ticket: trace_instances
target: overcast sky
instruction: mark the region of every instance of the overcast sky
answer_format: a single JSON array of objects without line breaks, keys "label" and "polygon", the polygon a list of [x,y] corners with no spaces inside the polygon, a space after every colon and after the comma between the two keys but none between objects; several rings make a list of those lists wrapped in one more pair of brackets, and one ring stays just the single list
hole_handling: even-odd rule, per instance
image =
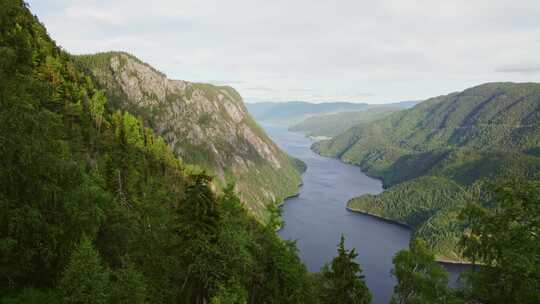
[{"label": "overcast sky", "polygon": [[46,26],[53,38],[69,52],[76,54],[113,50],[127,51],[166,73],[170,78],[230,85],[237,88],[247,102],[266,100],[351,101],[375,103],[422,99],[455,91],[486,82],[499,81],[540,82],[540,0],[427,0],[423,1],[387,0],[380,1],[316,0],[251,0],[247,1],[203,0],[28,0],[31,9]]}]

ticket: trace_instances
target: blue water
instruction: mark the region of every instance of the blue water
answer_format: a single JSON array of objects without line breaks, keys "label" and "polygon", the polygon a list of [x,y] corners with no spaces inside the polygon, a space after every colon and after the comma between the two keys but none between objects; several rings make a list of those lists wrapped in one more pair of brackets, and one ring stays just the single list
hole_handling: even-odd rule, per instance
[{"label": "blue water", "polygon": [[312,141],[301,134],[287,131],[285,126],[262,124],[269,135],[280,147],[291,155],[307,163],[307,170],[303,176],[303,184],[298,197],[287,199],[282,208],[285,224],[279,235],[285,239],[297,240],[300,255],[310,271],[319,271],[322,266],[336,255],[336,248],[341,234],[346,235],[346,247],[356,249],[359,255],[358,260],[366,276],[367,284],[373,295],[373,304],[389,303],[395,281],[390,272],[392,268],[392,258],[397,251],[407,248],[410,236],[409,229],[365,215],[350,212],[345,209],[346,202],[353,197],[367,193],[376,194],[383,191],[381,182],[362,173],[359,167],[342,163],[337,159],[322,157],[310,150]]}]

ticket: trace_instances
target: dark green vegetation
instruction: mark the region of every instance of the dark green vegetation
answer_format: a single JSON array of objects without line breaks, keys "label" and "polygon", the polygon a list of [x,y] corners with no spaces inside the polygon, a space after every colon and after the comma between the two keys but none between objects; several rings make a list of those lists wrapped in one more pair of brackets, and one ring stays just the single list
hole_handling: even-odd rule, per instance
[{"label": "dark green vegetation", "polygon": [[448,274],[443,267],[436,262],[433,253],[429,250],[424,242],[417,239],[413,239],[410,244],[410,249],[405,251],[401,251],[396,254],[393,261],[395,267],[392,271],[392,275],[396,277],[398,283],[395,287],[395,293],[391,301],[392,304],[419,303],[459,303],[457,294],[448,288]]},{"label": "dark green vegetation", "polygon": [[319,136],[332,137],[342,133],[354,126],[360,123],[364,123],[371,122],[384,117],[401,109],[400,108],[391,106],[380,106],[376,107],[371,107],[364,110],[342,112],[331,114],[324,114],[312,116],[307,118],[301,122],[290,127],[289,130],[297,132],[304,132],[306,135],[315,137]]},{"label": "dark green vegetation", "polygon": [[448,275],[442,267],[436,262],[433,254],[422,240],[415,239],[411,241],[409,250],[400,252],[394,256],[394,269],[392,273],[398,281],[391,303],[409,304],[418,303],[484,303],[489,304],[520,303],[529,304],[540,303],[540,183],[536,181],[527,181],[519,179],[507,179],[498,183],[490,183],[486,188],[484,203],[479,202],[469,203],[462,210],[459,216],[463,221],[466,229],[459,242],[459,247],[464,256],[473,262],[472,269],[462,274],[460,288],[450,291],[447,286]]},{"label": "dark green vegetation", "polygon": [[[55,45],[41,25],[20,0],[0,0],[0,211],[0,303],[314,303],[318,302],[317,281],[299,260],[294,243],[282,241],[277,235],[278,214],[273,211],[267,225],[262,225],[249,214],[230,185],[217,192],[211,178],[198,168],[185,166],[174,154],[172,150],[151,128],[145,127],[144,118],[117,107],[73,61],[72,57]],[[332,267],[330,280],[343,281],[342,272],[351,280],[361,279]],[[340,258],[340,265],[351,265],[353,273],[360,268]]]},{"label": "dark green vegetation", "polygon": [[250,210],[261,220],[268,220],[267,205],[279,203],[285,198],[297,193],[301,178],[297,169],[300,161],[293,159],[279,149],[249,115],[239,94],[231,87],[168,79],[164,74],[130,54],[119,52],[108,52],[91,55],[75,56],[73,59],[79,69],[90,75],[94,83],[105,92],[111,106],[134,114],[147,126],[164,139],[166,143],[172,147],[174,153],[182,159],[184,163],[202,168],[209,174],[215,177],[215,184],[220,191],[230,182],[234,181],[237,193]]},{"label": "dark green vegetation", "polygon": [[532,182],[511,179],[495,186],[490,195],[492,197],[484,204],[469,204],[461,214],[461,218],[468,224],[467,232],[460,243],[465,255],[469,260],[483,263],[477,271],[470,274],[468,278],[471,285],[469,292],[484,303],[540,303],[540,182],[536,181]]},{"label": "dark green vegetation", "polygon": [[321,302],[331,304],[366,304],[370,303],[372,297],[370,292],[365,283],[360,266],[355,260],[358,255],[354,249],[350,250],[345,249],[345,239],[342,235],[338,247],[338,254],[333,260],[331,264],[323,267],[318,283],[320,286],[318,289],[320,293]]},{"label": "dark green vegetation", "polygon": [[246,105],[250,113],[257,121],[264,122],[277,123],[289,125],[293,125],[299,123],[310,116],[317,115],[364,109],[368,107],[368,105],[364,103],[332,102],[318,104],[298,101],[292,102],[273,102],[247,103]]},{"label": "dark green vegetation", "polygon": [[[337,257],[319,274],[310,274],[299,260],[294,242],[284,242],[274,233],[280,222],[278,212],[272,207],[267,225],[262,225],[247,212],[231,185],[218,192],[212,179],[199,168],[183,164],[164,140],[148,127],[144,118],[109,101],[108,97],[76,63],[50,39],[44,28],[20,0],[0,0],[0,211],[0,303],[369,303],[370,297],[360,267],[354,260],[357,255],[356,250],[346,250],[343,238],[339,244]],[[396,254],[394,274],[398,280],[394,302],[399,303],[458,303],[462,301],[488,303],[538,303],[540,299],[540,183],[513,179],[493,186],[483,186],[466,194],[481,200],[456,209],[464,229],[460,246],[466,258],[481,265],[466,277],[466,288],[455,293],[445,287],[446,275],[434,261],[434,256],[421,241],[412,241],[410,252]],[[450,166],[451,178],[433,176],[425,195],[427,204],[442,206],[437,200],[439,191],[448,196],[466,185],[462,180],[477,179]],[[508,159],[505,166],[534,169],[538,147],[526,144],[524,158]],[[486,170],[494,168],[490,162],[483,160],[484,152],[477,148],[478,161]],[[496,159],[509,154],[496,151],[485,154]],[[444,213],[438,212],[429,218],[428,222]],[[512,151],[518,157],[524,153]]]},{"label": "dark green vegetation", "polygon": [[377,196],[363,196],[348,202],[349,209],[373,214],[408,224],[414,229],[414,235],[427,241],[429,247],[435,250],[439,258],[457,260],[462,259],[456,245],[464,228],[456,218],[467,202],[481,200],[485,181],[508,175],[533,178],[540,172],[540,158],[536,152],[540,146],[540,84],[490,83],[448,95],[430,99],[410,109],[399,112],[377,121],[358,125],[330,140],[317,143],[312,148],[321,154],[338,157],[347,162],[357,164],[368,174],[382,179],[387,191]]}]

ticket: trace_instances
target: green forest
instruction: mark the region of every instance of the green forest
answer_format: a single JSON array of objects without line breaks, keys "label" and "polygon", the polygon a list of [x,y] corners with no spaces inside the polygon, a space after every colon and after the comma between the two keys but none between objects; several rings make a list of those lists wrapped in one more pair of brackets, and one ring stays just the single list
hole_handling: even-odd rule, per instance
[{"label": "green forest", "polygon": [[487,183],[494,180],[504,181],[509,178],[538,179],[540,170],[540,158],[536,152],[540,144],[540,83],[488,83],[459,92],[429,99],[412,108],[395,113],[374,122],[360,123],[332,139],[315,143],[312,148],[322,155],[338,157],[346,162],[358,165],[369,175],[381,179],[386,190],[380,195],[365,195],[348,201],[349,210],[367,213],[406,224],[412,228],[415,236],[422,238],[441,260],[462,261],[466,260],[459,251],[458,243],[465,226],[459,220],[458,215],[468,201],[486,201]]},{"label": "green forest", "polygon": [[[359,274],[360,267],[348,257],[349,251],[342,248],[338,271],[333,264],[319,276],[311,275],[300,260],[294,243],[281,240],[275,232],[280,222],[278,209],[271,209],[272,219],[264,226],[248,212],[230,185],[217,194],[211,177],[195,166],[186,166],[153,130],[145,126],[141,117],[115,108],[88,75],[79,70],[70,55],[58,47],[21,0],[1,0],[0,5],[0,98],[0,153],[1,157],[0,184],[0,303],[316,303],[328,293],[341,291],[334,282],[346,278],[355,281],[352,291],[359,289],[367,300],[369,292]],[[350,295],[359,298],[357,291]]]},{"label": "green forest", "polygon": [[[317,273],[310,273],[300,259],[294,242],[281,240],[275,231],[281,223],[279,208],[268,207],[269,219],[263,224],[243,203],[230,183],[217,192],[216,181],[202,168],[184,163],[140,115],[118,107],[69,54],[58,46],[22,0],[0,0],[0,211],[0,304],[42,303],[192,303],[196,304],[293,303],[337,304],[370,303],[372,296],[366,284],[361,265],[356,260],[363,249],[347,249],[343,235],[337,246],[336,256]],[[443,193],[449,193],[464,206],[455,212],[465,227],[457,245],[463,256],[476,265],[463,276],[463,288],[448,289],[448,275],[436,261],[430,246],[420,239],[413,239],[409,249],[395,255],[393,275],[397,281],[392,303],[538,303],[540,299],[540,183],[518,179],[510,179],[482,186],[482,200],[475,203],[469,193],[454,194],[462,185],[434,178],[431,182]],[[437,192],[425,191],[426,209],[439,207],[444,202],[434,202]]]},{"label": "green forest", "polygon": [[72,56],[73,60],[78,69],[91,77],[95,85],[104,90],[110,104],[116,109],[124,110],[140,118],[143,123],[163,138],[177,156],[181,158],[186,165],[194,165],[214,177],[214,184],[220,191],[230,182],[234,181],[237,193],[259,220],[266,221],[269,215],[265,208],[270,204],[280,203],[286,198],[298,193],[298,186],[301,182],[300,175],[303,163],[289,156],[278,148],[247,112],[241,97],[233,87],[168,79],[166,75],[134,56],[124,52],[103,52],[98,54]]}]

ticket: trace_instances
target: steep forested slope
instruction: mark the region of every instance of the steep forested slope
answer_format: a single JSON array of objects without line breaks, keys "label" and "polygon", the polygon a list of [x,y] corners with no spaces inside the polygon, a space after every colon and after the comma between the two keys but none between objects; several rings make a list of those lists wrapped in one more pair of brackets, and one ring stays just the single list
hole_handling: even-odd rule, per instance
[{"label": "steep forested slope", "polygon": [[440,255],[453,259],[460,258],[454,247],[461,231],[456,216],[464,202],[481,199],[483,181],[505,175],[534,176],[540,172],[540,159],[536,153],[540,144],[540,84],[530,83],[489,83],[460,92],[429,99],[411,109],[399,112],[372,123],[360,124],[329,140],[314,144],[313,149],[321,154],[338,157],[347,162],[357,164],[370,175],[381,178],[389,190],[378,196],[366,196],[351,200],[348,205],[350,209],[363,211],[407,223],[415,229],[415,233],[427,239]]},{"label": "steep forested slope", "polygon": [[401,109],[400,108],[391,106],[377,106],[375,107],[370,107],[364,110],[340,112],[339,113],[315,115],[307,118],[301,122],[290,127],[289,130],[297,132],[303,132],[309,136],[321,136],[332,137],[340,134],[352,127],[360,123],[370,122],[384,117]]},{"label": "steep forested slope", "polygon": [[233,88],[178,80],[171,80],[147,64],[126,53],[110,52],[74,57],[79,66],[92,74],[94,79],[105,91],[114,106],[137,114],[173,148],[174,152],[189,164],[195,164],[213,174],[224,184],[229,181],[236,180],[236,190],[250,209],[260,216],[264,216],[265,205],[275,202],[279,202],[286,197],[295,194],[301,181],[299,172],[295,168],[299,161],[292,159],[278,148],[258,125],[253,120],[247,111],[240,96]]},{"label": "steep forested slope", "polygon": [[274,221],[263,227],[247,213],[230,187],[217,196],[212,190],[212,180],[197,168],[184,166],[163,139],[143,123],[144,119],[129,111],[119,110],[94,83],[90,76],[80,72],[70,56],[58,47],[21,0],[0,0],[0,299],[0,303],[210,303],[312,303],[308,273],[296,254],[295,244],[282,241],[275,233]]}]

